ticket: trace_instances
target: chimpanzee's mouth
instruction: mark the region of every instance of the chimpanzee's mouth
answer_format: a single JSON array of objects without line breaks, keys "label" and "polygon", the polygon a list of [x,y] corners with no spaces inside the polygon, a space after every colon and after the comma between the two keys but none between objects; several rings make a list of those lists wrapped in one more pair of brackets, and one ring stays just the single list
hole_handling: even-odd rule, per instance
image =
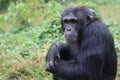
[{"label": "chimpanzee's mouth", "polygon": [[77,40],[77,38],[75,37],[65,37],[66,42],[71,43],[78,41]]}]

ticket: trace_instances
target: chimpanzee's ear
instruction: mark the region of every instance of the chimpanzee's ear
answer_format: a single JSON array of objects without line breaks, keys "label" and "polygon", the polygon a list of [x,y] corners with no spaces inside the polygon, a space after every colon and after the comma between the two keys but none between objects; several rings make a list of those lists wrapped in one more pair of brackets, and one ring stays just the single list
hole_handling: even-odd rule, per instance
[{"label": "chimpanzee's ear", "polygon": [[87,17],[87,24],[91,23],[94,19],[94,18],[93,14],[88,14]]}]

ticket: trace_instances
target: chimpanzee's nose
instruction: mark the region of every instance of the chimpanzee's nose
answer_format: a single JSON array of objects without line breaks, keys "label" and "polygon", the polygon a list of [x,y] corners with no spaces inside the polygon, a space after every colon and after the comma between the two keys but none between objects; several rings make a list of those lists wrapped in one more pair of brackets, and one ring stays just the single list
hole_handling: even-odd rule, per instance
[{"label": "chimpanzee's nose", "polygon": [[71,31],[71,29],[69,28],[67,28],[67,31]]}]

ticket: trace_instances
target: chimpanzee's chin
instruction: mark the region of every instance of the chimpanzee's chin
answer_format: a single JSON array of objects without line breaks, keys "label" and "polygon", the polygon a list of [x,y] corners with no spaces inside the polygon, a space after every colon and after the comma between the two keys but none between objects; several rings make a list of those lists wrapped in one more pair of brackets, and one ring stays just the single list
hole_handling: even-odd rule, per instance
[{"label": "chimpanzee's chin", "polygon": [[77,41],[74,39],[69,39],[71,38],[65,40],[67,41],[65,42],[70,43],[75,43]]}]

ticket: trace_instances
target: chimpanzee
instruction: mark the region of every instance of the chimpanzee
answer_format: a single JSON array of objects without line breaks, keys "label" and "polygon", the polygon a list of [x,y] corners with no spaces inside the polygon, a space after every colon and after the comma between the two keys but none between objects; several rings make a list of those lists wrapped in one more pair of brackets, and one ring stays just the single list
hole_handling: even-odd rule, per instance
[{"label": "chimpanzee", "polygon": [[50,48],[46,57],[46,70],[52,73],[53,75],[53,80],[115,80],[117,67],[117,58],[114,45],[114,41],[112,36],[111,34],[104,23],[98,18],[94,15],[94,13],[90,11],[88,7],[84,6],[80,7],[70,7],[66,9],[65,10],[62,14],[61,21],[62,29],[64,33],[64,38],[65,36],[66,43],[56,43],[52,44]]}]

